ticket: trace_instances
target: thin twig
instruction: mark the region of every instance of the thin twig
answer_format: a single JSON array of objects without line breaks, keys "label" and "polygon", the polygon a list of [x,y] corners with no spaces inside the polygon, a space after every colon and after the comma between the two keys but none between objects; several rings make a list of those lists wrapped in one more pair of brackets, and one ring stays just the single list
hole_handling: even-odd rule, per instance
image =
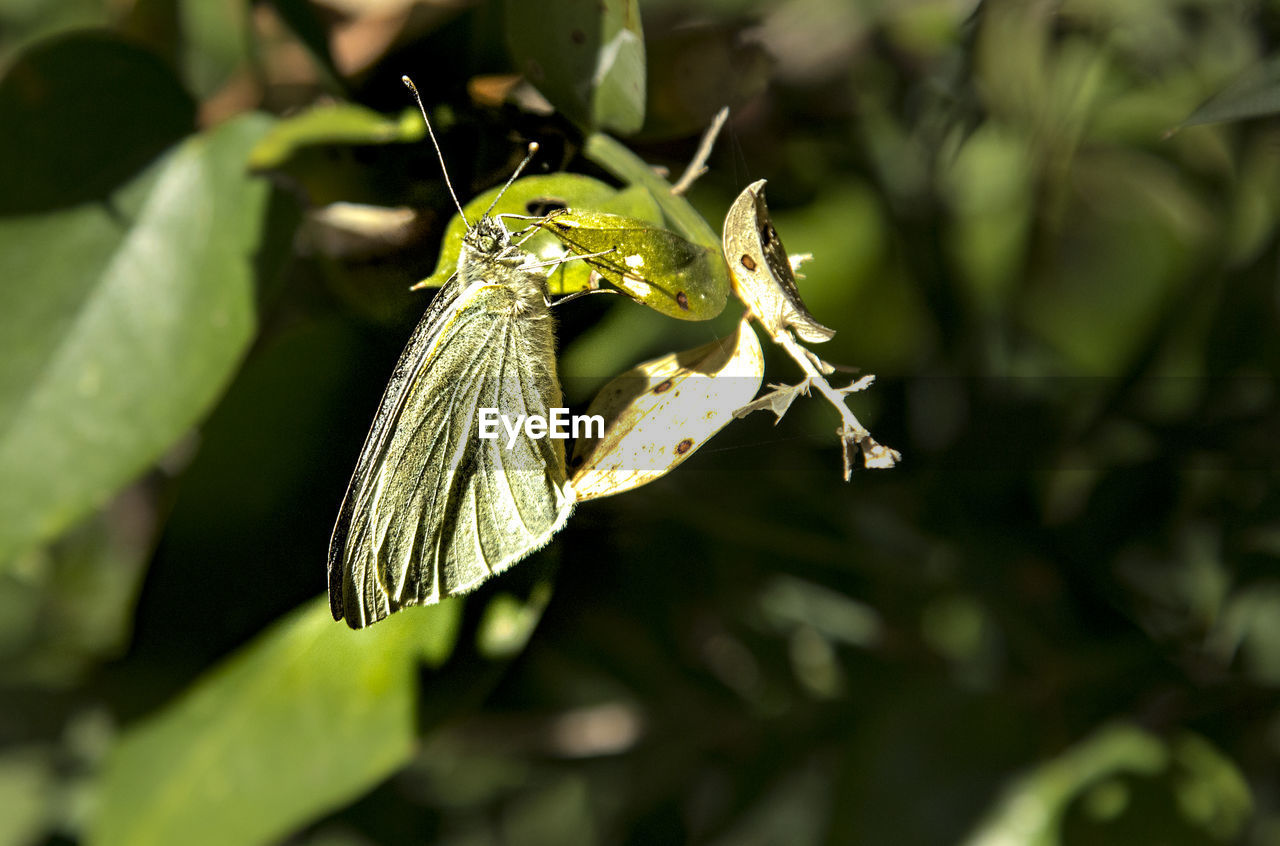
[{"label": "thin twig", "polygon": [[841,437],[844,463],[844,480],[849,481],[853,467],[853,447],[861,448],[865,466],[872,468],[892,468],[901,458],[900,453],[875,441],[867,430],[858,420],[846,403],[845,393],[862,389],[870,385],[870,378],[865,377],[842,391],[832,388],[816,363],[811,352],[799,344],[786,329],[772,335],[772,339],[792,357],[804,372],[808,383],[819,391],[837,410],[843,424],[837,432]]},{"label": "thin twig", "polygon": [[803,370],[808,381],[833,405],[838,409],[845,428],[853,432],[858,443],[870,435],[868,430],[862,426],[846,403],[844,399],[828,382],[811,360],[805,349],[791,337],[789,332],[783,331],[774,336],[774,341],[784,348]]},{"label": "thin twig", "polygon": [[678,196],[683,195],[701,175],[705,174],[708,170],[706,163],[709,157],[717,137],[729,117],[729,109],[726,105],[717,113],[709,127],[704,133],[694,157],[680,178],[671,189],[672,194]]}]

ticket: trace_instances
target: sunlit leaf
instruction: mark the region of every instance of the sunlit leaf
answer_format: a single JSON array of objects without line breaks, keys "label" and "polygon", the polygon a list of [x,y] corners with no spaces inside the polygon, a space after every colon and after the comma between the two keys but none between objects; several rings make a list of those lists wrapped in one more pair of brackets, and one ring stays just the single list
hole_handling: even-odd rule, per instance
[{"label": "sunlit leaf", "polygon": [[789,257],[770,219],[764,195],[765,180],[759,180],[742,191],[726,215],[723,233],[723,245],[735,293],[747,306],[750,312],[772,336],[790,329],[801,339],[814,343],[829,341],[836,332],[819,323],[809,312],[800,297]]},{"label": "sunlit leaf", "polygon": [[633,218],[652,224],[662,224],[664,217],[660,204],[647,189],[641,186],[630,186],[620,190],[613,196],[602,201],[594,210]]},{"label": "sunlit leaf", "polygon": [[0,286],[0,476],[0,560],[58,533],[109,496],[161,455],[219,396],[253,336],[255,321],[254,259],[267,192],[266,184],[247,175],[244,165],[249,148],[269,125],[266,117],[250,115],[185,142],[117,196],[112,206],[79,206],[66,212],[0,219],[0,277],[22,283]]},{"label": "sunlit leaf", "polygon": [[731,266],[735,293],[747,305],[749,314],[763,325],[774,343],[783,348],[806,374],[796,385],[773,384],[768,394],[734,411],[739,418],[759,409],[772,411],[780,421],[798,395],[815,390],[839,413],[842,422],[837,432],[841,439],[844,480],[849,481],[859,450],[866,468],[891,469],[902,459],[899,452],[876,442],[847,406],[844,398],[869,386],[875,377],[865,376],[840,389],[833,388],[825,378],[837,369],[800,344],[797,339],[820,343],[831,339],[835,332],[819,323],[806,309],[796,287],[793,270],[799,259],[788,255],[769,217],[760,180],[740,193],[725,220],[724,247]]},{"label": "sunlit leaf", "polygon": [[[588,137],[584,146],[584,155],[627,184],[647,189],[661,208],[668,224],[686,239],[696,244],[718,251],[721,247],[721,237],[692,206],[684,196],[672,193],[672,185],[623,144],[603,133],[594,133]],[[729,285],[728,272],[723,270],[723,295],[727,297]]]},{"label": "sunlit leaf", "polygon": [[273,842],[301,824],[362,793],[409,760],[415,747],[418,662],[438,665],[449,655],[456,637],[462,602],[409,609],[376,627],[356,633],[333,623],[326,600],[319,599],[297,610],[197,682],[179,700],[125,734],[109,758],[88,840],[94,846],[147,846],[176,843],[227,846]]},{"label": "sunlit leaf", "polygon": [[[570,207],[594,208],[625,213],[648,220],[661,219],[661,213],[647,192],[634,189],[619,191],[598,180],[578,174],[560,173],[525,177],[512,184],[492,208],[491,215],[507,214],[528,217],[541,216],[546,210]],[[446,228],[436,269],[431,276],[419,283],[417,287],[440,287],[455,271],[465,227],[463,220],[455,214]],[[556,268],[548,279],[549,289],[554,295],[588,289],[592,270],[582,262],[570,261]],[[522,243],[522,248],[548,261],[564,256],[565,248],[549,233],[537,233]],[[464,206],[467,217],[473,224],[494,202],[502,188],[498,186],[475,197]],[[508,218],[507,227],[516,232],[534,221]]]},{"label": "sunlit leaf", "polygon": [[537,225],[551,232],[575,254],[581,257],[607,281],[636,300],[669,316],[689,320],[706,320],[717,316],[723,308],[724,302],[719,285],[724,265],[717,251],[692,243],[674,233],[649,223],[624,216],[570,208],[562,214],[550,215]]},{"label": "sunlit leaf", "polygon": [[764,367],[763,355],[753,329],[744,320],[730,336],[693,349],[644,362],[608,383],[591,403],[586,413],[605,418],[604,438],[580,438],[573,448],[571,481],[580,501],[619,493],[654,481],[680,465],[733,418],[733,411],[758,391]]},{"label": "sunlit leaf", "polygon": [[637,0],[567,0],[546,4],[508,0],[503,5],[508,45],[517,68],[567,117],[587,127],[604,129],[626,135],[636,132],[643,124],[646,93],[645,48]]},{"label": "sunlit leaf", "polygon": [[[686,240],[717,255],[721,256],[721,238],[683,196],[674,193],[671,185],[635,154],[614,139],[601,133],[594,133],[587,140],[584,150],[586,156],[634,188],[643,188],[648,191],[662,211],[666,224]],[[697,319],[709,319],[721,311],[730,289],[729,271],[721,257],[706,263],[707,276],[701,287],[706,304],[701,310],[707,317]]]}]

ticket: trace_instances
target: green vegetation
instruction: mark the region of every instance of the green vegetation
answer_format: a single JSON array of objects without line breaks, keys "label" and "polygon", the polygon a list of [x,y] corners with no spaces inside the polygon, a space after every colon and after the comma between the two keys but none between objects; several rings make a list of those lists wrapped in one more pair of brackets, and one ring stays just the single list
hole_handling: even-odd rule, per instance
[{"label": "green vegetation", "polygon": [[[1280,837],[1280,282],[1279,8],[1259,0],[589,1],[444,5],[215,1],[0,0],[0,844],[654,844],[1274,844]],[[582,504],[551,545],[462,600],[402,612],[360,633],[328,619],[325,554],[342,493],[387,377],[431,293],[408,288],[449,264],[452,204],[400,75],[417,80],[463,203],[504,182],[532,139],[542,146],[510,209],[536,215],[557,198],[662,224],[706,248],[741,189],[764,177],[774,224],[792,253],[812,253],[798,287],[816,321],[837,331],[816,353],[878,377],[849,404],[903,463],[843,480],[835,416],[819,399],[799,397],[777,426],[769,413],[737,419],[669,476],[631,492]],[[556,308],[564,390],[580,411],[603,383],[640,361],[730,335],[742,311],[735,299],[710,320],[677,320],[623,297],[591,296]],[[642,162],[679,177],[716,110],[733,113],[687,203]],[[795,364],[768,347],[765,382],[797,382]],[[565,270],[559,290],[584,288],[586,273]]]}]

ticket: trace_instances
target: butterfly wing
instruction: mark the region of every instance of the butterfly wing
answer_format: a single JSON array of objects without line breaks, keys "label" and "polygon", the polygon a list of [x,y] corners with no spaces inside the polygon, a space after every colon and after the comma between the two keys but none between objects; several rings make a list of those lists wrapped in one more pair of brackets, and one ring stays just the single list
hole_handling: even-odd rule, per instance
[{"label": "butterfly wing", "polygon": [[479,438],[478,410],[492,406],[514,421],[520,414],[549,416],[549,407],[562,396],[555,371],[552,319],[541,299],[532,303],[505,285],[479,284],[464,289],[456,282],[442,290],[414,334],[394,372],[350,484],[331,543],[329,557],[330,604],[334,616],[359,629],[406,605],[432,604],[445,597],[467,591],[544,545],[567,519],[575,500],[567,482],[562,441],[517,436],[512,445],[500,425],[498,439]]}]

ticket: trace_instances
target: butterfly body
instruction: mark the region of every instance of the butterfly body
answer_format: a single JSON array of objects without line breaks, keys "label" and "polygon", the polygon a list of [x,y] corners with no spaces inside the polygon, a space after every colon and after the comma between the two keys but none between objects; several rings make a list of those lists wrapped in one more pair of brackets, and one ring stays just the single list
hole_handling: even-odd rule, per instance
[{"label": "butterfly body", "polygon": [[546,415],[562,399],[555,366],[553,321],[546,299],[547,269],[515,243],[501,221],[485,216],[465,234],[455,276],[442,288],[418,325],[393,372],[352,477],[329,548],[329,588],[332,615],[359,629],[407,605],[426,605],[469,590],[543,546],[568,518],[575,499],[567,479],[562,442],[551,439],[517,438],[512,444],[479,437],[478,409],[489,406],[507,415]]}]

